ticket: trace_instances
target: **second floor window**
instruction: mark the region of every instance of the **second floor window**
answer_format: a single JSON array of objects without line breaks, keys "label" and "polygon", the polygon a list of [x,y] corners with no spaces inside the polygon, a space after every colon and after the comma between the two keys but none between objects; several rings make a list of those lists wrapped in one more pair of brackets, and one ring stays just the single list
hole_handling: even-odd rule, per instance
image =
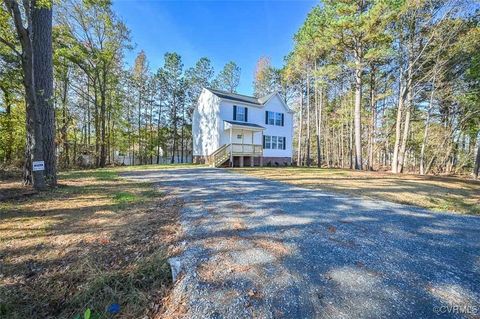
[{"label": "second floor window", "polygon": [[271,125],[275,125],[275,113],[273,112],[267,111],[267,124]]},{"label": "second floor window", "polygon": [[283,126],[283,113],[275,113],[275,125],[279,126]]},{"label": "second floor window", "polygon": [[233,120],[236,121],[247,122],[248,120],[248,109],[245,107],[238,106],[234,105],[233,108]]},{"label": "second floor window", "polygon": [[266,115],[265,120],[265,124],[279,126],[284,126],[284,113],[280,113],[268,111],[265,112]]}]

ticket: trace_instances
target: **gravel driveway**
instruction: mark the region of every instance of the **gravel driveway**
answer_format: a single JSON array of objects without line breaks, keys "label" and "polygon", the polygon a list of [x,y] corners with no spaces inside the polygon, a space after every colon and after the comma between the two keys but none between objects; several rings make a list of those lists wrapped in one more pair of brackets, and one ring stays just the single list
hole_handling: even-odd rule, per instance
[{"label": "gravel driveway", "polygon": [[182,244],[183,252],[171,261],[178,271],[169,316],[182,314],[189,318],[468,318],[478,318],[480,314],[480,217],[435,213],[420,208],[306,189],[229,172],[221,169],[173,169],[171,170],[135,172],[124,174],[132,178],[157,182],[160,189],[177,194],[185,203],[181,218],[184,234]]}]

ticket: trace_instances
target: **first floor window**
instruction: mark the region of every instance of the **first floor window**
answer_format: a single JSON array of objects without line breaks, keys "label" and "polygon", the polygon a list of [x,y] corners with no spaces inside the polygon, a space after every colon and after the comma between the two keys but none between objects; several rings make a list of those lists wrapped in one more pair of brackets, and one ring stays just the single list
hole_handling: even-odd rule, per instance
[{"label": "first floor window", "polygon": [[271,137],[269,136],[264,136],[265,142],[264,148],[266,149],[270,149],[271,147]]},{"label": "first floor window", "polygon": [[272,148],[271,146],[272,149],[277,149],[277,136],[273,136],[271,137],[272,141],[272,146],[271,144]]},{"label": "first floor window", "polygon": [[264,149],[274,149],[285,150],[286,148],[286,139],[285,137],[277,136],[272,136],[264,135]]}]

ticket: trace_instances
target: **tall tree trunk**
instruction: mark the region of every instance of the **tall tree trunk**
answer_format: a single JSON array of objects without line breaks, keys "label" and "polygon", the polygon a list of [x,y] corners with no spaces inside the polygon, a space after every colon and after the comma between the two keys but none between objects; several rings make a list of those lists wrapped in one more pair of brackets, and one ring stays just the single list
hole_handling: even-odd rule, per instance
[{"label": "tall tree trunk", "polygon": [[341,164],[341,168],[344,168],[344,156],[345,158],[344,151],[344,126],[343,121],[340,130],[340,139],[341,161],[340,166]]},{"label": "tall tree trunk", "polygon": [[477,180],[478,179],[480,172],[480,134],[477,134],[477,143],[478,145],[476,155],[475,163],[473,173],[473,174]]},{"label": "tall tree trunk", "polygon": [[182,119],[181,136],[181,163],[184,163],[184,134],[185,118],[185,114],[184,107],[182,107]]},{"label": "tall tree trunk", "polygon": [[[362,169],[362,156],[361,133],[361,109],[362,87],[362,63],[361,58],[362,54],[361,52],[357,52],[355,60],[355,98],[354,115],[355,149],[355,169],[358,170]],[[362,51],[360,45],[356,45],[358,46],[357,50],[358,51]]]},{"label": "tall tree trunk", "polygon": [[106,101],[107,79],[107,72],[104,65],[102,69],[102,76],[100,86],[99,84],[100,90],[100,96],[101,100],[100,107],[100,131],[101,129],[100,138],[100,160],[99,167],[106,167],[106,159],[107,155],[106,148],[106,119],[107,121],[106,114]]},{"label": "tall tree trunk", "polygon": [[88,149],[90,148],[91,142],[91,118],[90,99],[90,79],[88,75],[87,76],[87,96],[86,100],[87,114],[87,141]]},{"label": "tall tree trunk", "polygon": [[316,133],[317,153],[317,166],[320,168],[322,164],[321,147],[321,126],[322,120],[323,98],[323,89],[321,86],[318,90],[318,94],[317,95],[317,90],[315,90],[315,95],[316,99],[315,103],[316,107]]},{"label": "tall tree trunk", "polygon": [[425,174],[425,154],[426,144],[428,140],[429,129],[431,113],[433,106],[433,102],[435,90],[435,76],[434,74],[432,85],[432,89],[430,97],[429,106],[427,111],[427,115],[425,125],[420,154],[420,174],[423,175]]},{"label": "tall tree trunk", "polygon": [[[315,114],[316,118],[315,119],[316,133],[317,155],[317,167],[321,168],[322,163],[321,150],[321,132],[322,110],[322,88],[318,86],[316,78],[314,83],[315,103]],[[317,62],[315,59],[315,66],[314,64],[315,74],[317,73]]]},{"label": "tall tree trunk", "polygon": [[327,166],[329,168],[331,168],[331,145],[330,134],[330,130],[327,126],[324,131],[325,133],[325,154]]},{"label": "tall tree trunk", "polygon": [[311,143],[311,139],[310,132],[311,134],[310,124],[311,120],[310,119],[310,111],[311,113],[310,106],[310,76],[308,70],[308,65],[307,68],[307,81],[306,86],[307,94],[306,99],[307,97],[307,133],[306,140],[307,138],[306,145],[306,163],[307,167],[310,167],[311,163],[311,157],[310,153]]},{"label": "tall tree trunk", "polygon": [[40,5],[38,1],[33,1],[32,16],[32,46],[34,54],[33,64],[34,74],[34,82],[36,94],[36,103],[42,124],[43,146],[43,155],[45,166],[45,179],[47,184],[54,187],[57,183],[56,165],[55,124],[55,115],[53,103],[53,60],[52,37],[52,9],[44,5]]},{"label": "tall tree trunk", "polygon": [[141,139],[141,113],[142,91],[142,87],[139,87],[138,96],[138,140],[138,152],[139,164],[141,165],[143,162],[141,154],[142,154],[141,147],[142,144]]},{"label": "tall tree trunk", "polygon": [[68,167],[70,163],[69,162],[69,149],[68,132],[69,120],[67,104],[68,93],[68,76],[66,73],[63,79],[62,97],[61,102],[62,100],[62,126],[60,131],[61,133],[61,138],[63,145],[64,150],[63,159],[64,160],[63,165],[64,167]]},{"label": "tall tree trunk", "polygon": [[[172,151],[171,164],[175,164],[175,152],[178,152],[177,147],[177,113],[176,94],[176,90],[174,89],[173,108],[173,122],[172,141],[173,139],[172,147]],[[177,154],[177,160],[178,158],[178,153]]]},{"label": "tall tree trunk", "polygon": [[77,130],[75,126],[74,126],[73,130],[74,136],[73,155],[73,160],[75,164],[75,160],[77,153]]},{"label": "tall tree trunk", "polygon": [[[36,103],[36,96],[34,74],[34,57],[32,44],[32,40],[29,34],[32,28],[31,13],[31,8],[26,7],[27,27],[26,29],[22,20],[22,14],[16,0],[4,0],[7,8],[14,21],[15,28],[22,48],[21,62],[23,73],[23,82],[25,90],[26,104],[26,120],[27,142],[24,171],[24,184],[32,184],[35,189],[43,189],[46,187],[44,171],[32,171],[32,161],[44,161],[43,146],[43,134],[41,118]],[[25,3],[32,5],[30,2]]]},{"label": "tall tree trunk", "polygon": [[391,173],[399,173],[398,166],[398,158],[400,143],[401,133],[403,114],[404,99],[406,91],[406,86],[404,86],[402,79],[403,70],[400,70],[400,78],[399,99],[398,101],[397,112],[395,130],[395,141],[394,145],[392,161],[391,166]]},{"label": "tall tree trunk", "polygon": [[98,79],[98,73],[96,73],[95,76],[92,87],[94,91],[94,117],[95,139],[95,166],[99,168],[100,162],[100,130],[101,132],[100,125],[99,113],[98,92],[97,83],[99,82]]},{"label": "tall tree trunk", "polygon": [[4,162],[7,164],[11,164],[12,159],[13,139],[13,127],[11,109],[12,111],[12,101],[10,95],[11,93],[7,87],[0,86],[0,90],[2,90],[4,97],[5,110],[6,120],[6,125],[5,129],[7,133],[8,138],[5,144],[5,148],[4,152],[5,152]]},{"label": "tall tree trunk", "polygon": [[403,130],[403,134],[399,154],[398,165],[397,172],[402,173],[404,168],[405,162],[406,146],[407,146],[410,130],[410,124],[411,114],[413,107],[413,76],[412,69],[413,65],[410,59],[407,75],[407,104],[405,112],[405,120]]},{"label": "tall tree trunk", "polygon": [[297,155],[297,165],[300,166],[301,166],[301,162],[302,154],[301,150],[302,150],[301,146],[303,121],[303,89],[301,85],[300,87],[300,116],[298,130],[298,136]]},{"label": "tall tree trunk", "polygon": [[[353,114],[350,114],[349,127],[349,168],[352,169],[354,168],[354,152],[353,148],[354,142],[354,132],[353,126],[354,128]],[[350,112],[353,113],[353,112],[354,111]]]},{"label": "tall tree trunk", "polygon": [[161,134],[160,130],[161,126],[161,105],[161,101],[159,104],[158,114],[157,125],[157,158],[156,163],[159,164],[160,164],[160,151],[161,147],[160,142]]},{"label": "tall tree trunk", "polygon": [[112,118],[109,133],[109,153],[111,157],[111,158],[110,162],[116,164],[115,161],[115,152],[117,149],[116,145],[115,132],[115,122]]},{"label": "tall tree trunk", "polygon": [[368,147],[369,154],[368,155],[368,170],[374,170],[374,152],[375,146],[376,124],[376,99],[375,76],[375,69],[373,66],[371,71],[370,86],[370,105],[371,113],[370,128],[368,142],[369,146]]}]

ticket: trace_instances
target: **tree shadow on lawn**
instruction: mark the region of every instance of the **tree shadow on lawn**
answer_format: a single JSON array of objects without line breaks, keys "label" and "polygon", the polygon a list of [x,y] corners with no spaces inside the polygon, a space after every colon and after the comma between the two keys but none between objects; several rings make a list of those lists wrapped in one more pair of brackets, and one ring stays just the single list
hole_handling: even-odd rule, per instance
[{"label": "tree shadow on lawn", "polygon": [[[449,178],[456,183],[449,184],[445,184],[445,179],[434,177],[405,180],[394,178],[388,176],[384,178],[378,177],[348,177],[308,176],[296,175],[285,176],[275,174],[271,175],[261,175],[258,177],[267,178],[271,178],[278,181],[314,189],[337,192],[345,194],[370,197],[405,204],[415,205],[436,210],[450,211],[473,214],[480,214],[480,183],[476,181],[461,181]],[[440,181],[440,184],[434,184]]]},{"label": "tree shadow on lawn", "polygon": [[63,185],[53,190],[20,200],[3,203],[0,209],[1,228],[0,233],[0,284],[0,318],[71,318],[89,308],[99,318],[111,316],[106,309],[111,305],[119,303],[121,309],[120,314],[125,317],[137,317],[158,312],[162,305],[162,299],[171,286],[170,268],[167,263],[168,249],[176,240],[178,233],[178,213],[182,203],[155,190],[147,183],[135,183],[117,179],[108,174],[99,176],[86,176],[80,175],[62,181]]}]

